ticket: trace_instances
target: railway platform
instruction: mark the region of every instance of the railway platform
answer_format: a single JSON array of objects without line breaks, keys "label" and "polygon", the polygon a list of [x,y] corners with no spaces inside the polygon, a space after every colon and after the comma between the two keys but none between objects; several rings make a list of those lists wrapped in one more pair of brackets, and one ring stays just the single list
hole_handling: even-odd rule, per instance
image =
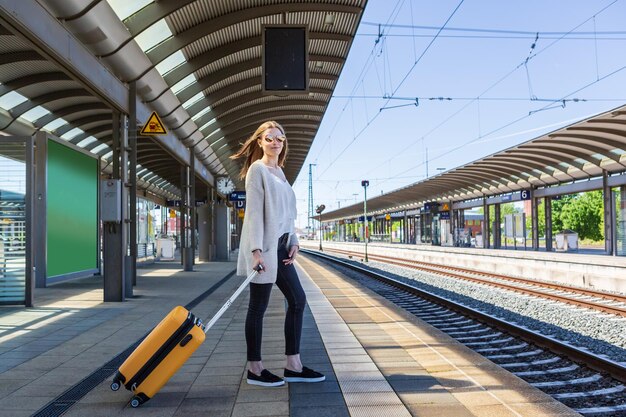
[{"label": "railway platform", "polygon": [[[183,272],[178,263],[157,263],[140,271],[138,280],[151,285],[141,285],[135,297],[124,303],[102,303],[100,280],[92,278],[46,288],[39,306],[31,309],[8,307],[0,310],[0,416],[15,417],[35,415],[96,416],[134,415],[151,416],[436,416],[572,416],[578,414],[501,368],[377,295],[302,256],[297,265],[308,299],[302,346],[303,363],[326,374],[328,380],[317,384],[289,384],[280,388],[249,387],[245,381],[245,343],[243,331],[247,302],[246,291],[209,332],[207,340],[158,395],[136,410],[128,405],[130,394],[124,391],[113,392],[109,389],[111,369],[103,366],[124,351],[160,320],[176,304],[184,305],[206,290],[206,297],[192,308],[201,317],[214,313],[241,281],[240,277],[230,275],[235,263],[199,263],[195,272]],[[266,318],[264,340],[264,364],[279,375],[283,364],[283,321],[285,305],[280,292],[275,288]]]}]

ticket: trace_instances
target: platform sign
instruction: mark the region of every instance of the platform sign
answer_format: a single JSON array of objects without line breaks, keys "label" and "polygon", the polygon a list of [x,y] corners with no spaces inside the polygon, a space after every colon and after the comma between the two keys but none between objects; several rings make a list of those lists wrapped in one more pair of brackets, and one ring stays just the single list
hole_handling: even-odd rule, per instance
[{"label": "platform sign", "polygon": [[167,133],[166,129],[165,129],[164,125],[159,117],[156,112],[152,112],[148,120],[140,132],[140,135],[150,135],[148,136],[157,135],[166,135]]},{"label": "platform sign", "polygon": [[444,212],[440,212],[439,215],[440,220],[449,220],[450,218],[450,211],[442,211]]},{"label": "platform sign", "polygon": [[512,201],[512,195],[510,194],[506,195],[502,195],[501,200],[503,202],[507,202]]},{"label": "platform sign", "polygon": [[[373,216],[367,216],[368,222],[371,222],[373,220]],[[358,220],[360,221],[358,222],[363,222],[364,220],[364,216],[360,216]]]},{"label": "platform sign", "polygon": [[245,201],[235,201],[235,208],[238,209],[245,209],[246,203]]},{"label": "platform sign", "polygon": [[531,195],[530,190],[521,190],[520,193],[520,199],[524,201],[525,200],[529,200],[531,199]]},{"label": "platform sign", "polygon": [[229,194],[229,201],[245,201],[246,199],[246,192],[244,191],[236,191]]},{"label": "platform sign", "polygon": [[166,200],[166,206],[169,207],[180,207],[181,205],[181,200]]}]

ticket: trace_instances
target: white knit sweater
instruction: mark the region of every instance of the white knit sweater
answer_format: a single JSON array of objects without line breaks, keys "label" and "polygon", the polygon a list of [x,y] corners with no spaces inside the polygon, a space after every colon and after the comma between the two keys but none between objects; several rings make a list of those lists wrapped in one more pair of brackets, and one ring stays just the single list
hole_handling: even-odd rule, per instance
[{"label": "white knit sweater", "polygon": [[252,250],[261,249],[265,267],[265,271],[254,278],[252,283],[272,283],[276,282],[278,264],[277,253],[278,239],[285,233],[290,233],[288,247],[299,244],[294,228],[297,215],[295,194],[290,184],[271,173],[269,169],[261,160],[256,160],[248,169],[245,182],[246,194],[246,204],[245,215],[242,228],[237,268],[237,275],[248,275],[252,270],[254,260]]}]

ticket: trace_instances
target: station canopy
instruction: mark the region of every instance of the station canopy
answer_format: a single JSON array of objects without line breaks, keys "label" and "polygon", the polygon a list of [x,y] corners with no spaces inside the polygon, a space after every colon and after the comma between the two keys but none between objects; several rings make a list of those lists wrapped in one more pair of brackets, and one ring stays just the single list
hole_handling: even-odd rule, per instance
[{"label": "station canopy", "polygon": [[[430,178],[367,200],[367,214],[375,214],[416,209],[431,201],[463,201],[516,192],[525,189],[547,187],[600,177],[605,170],[608,175],[626,173],[626,105],[562,128],[508,149],[493,154]],[[363,202],[322,214],[322,221],[328,221],[363,216]]]},{"label": "station canopy", "polygon": [[[344,65],[367,0],[286,1],[282,0],[99,0],[52,0],[26,1],[0,0],[0,134],[25,135],[44,129],[101,157],[103,167],[110,166],[113,112],[129,113],[129,85],[136,85],[138,131],[152,110],[158,113],[170,134],[164,137],[138,137],[138,186],[149,187],[156,194],[166,198],[180,194],[181,164],[188,164],[189,148],[195,153],[195,173],[211,187],[216,176],[229,176],[241,189],[244,185],[237,180],[241,162],[228,159],[262,122],[274,119],[284,126],[289,140],[289,156],[285,170],[288,181],[293,182],[301,169]],[[308,29],[308,49],[309,83],[307,93],[270,95],[262,92],[262,25],[306,25]]]}]

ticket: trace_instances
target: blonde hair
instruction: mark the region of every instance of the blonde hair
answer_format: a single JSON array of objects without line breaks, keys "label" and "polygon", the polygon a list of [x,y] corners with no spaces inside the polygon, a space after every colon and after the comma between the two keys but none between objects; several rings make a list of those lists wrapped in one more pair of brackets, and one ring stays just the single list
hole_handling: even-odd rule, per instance
[{"label": "blonde hair", "polygon": [[[279,123],[274,121],[266,121],[260,125],[252,135],[246,141],[236,153],[229,158],[234,159],[244,158],[243,165],[240,171],[240,179],[244,180],[251,164],[257,160],[263,158],[263,150],[256,142],[260,139],[263,133],[268,129],[275,128],[279,129],[284,136],[285,132],[283,128]],[[288,151],[287,140],[283,144],[283,148],[278,159],[278,166],[283,167]]]}]

